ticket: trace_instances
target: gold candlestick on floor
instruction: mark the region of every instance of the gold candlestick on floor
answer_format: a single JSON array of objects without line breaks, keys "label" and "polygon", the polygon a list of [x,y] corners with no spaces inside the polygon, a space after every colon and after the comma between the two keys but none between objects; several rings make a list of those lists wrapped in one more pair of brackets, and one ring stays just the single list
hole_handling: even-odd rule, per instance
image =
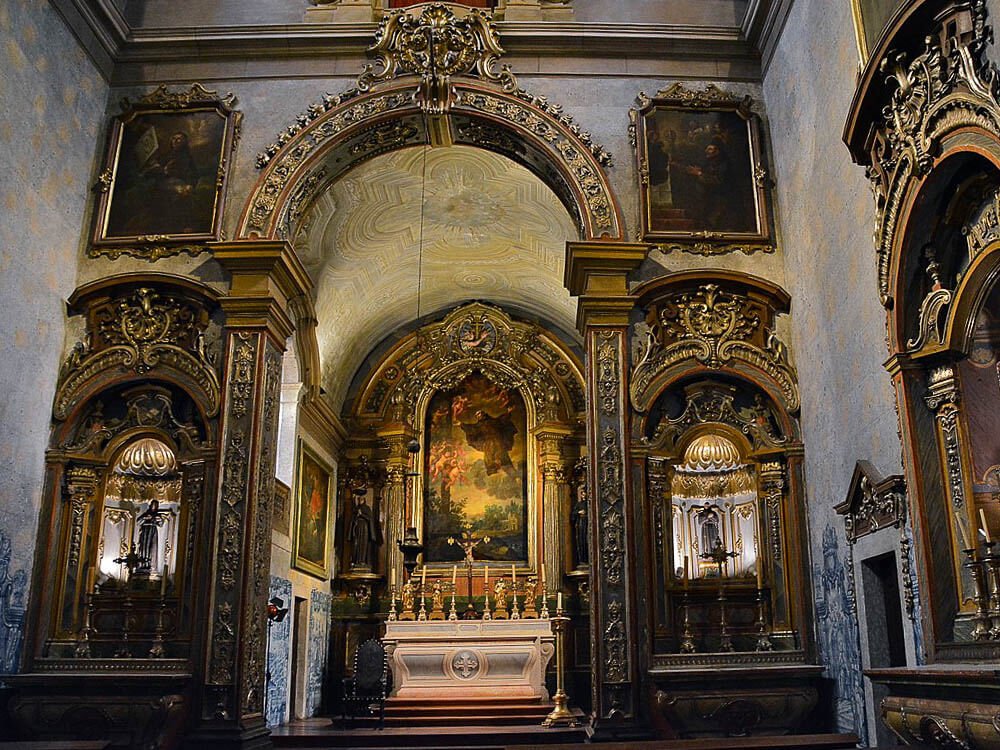
[{"label": "gold candlestick on floor", "polygon": [[975,640],[985,640],[989,638],[991,622],[989,615],[989,606],[982,561],[976,558],[976,549],[970,548],[962,551],[968,556],[964,566],[970,569],[972,575],[974,587],[974,599],[976,606],[976,613],[972,619],[974,626],[971,636]]},{"label": "gold candlestick on floor", "polygon": [[560,726],[575,727],[578,723],[576,717],[568,708],[569,699],[564,686],[565,677],[564,672],[564,635],[570,618],[563,615],[563,610],[559,608],[555,617],[551,618],[552,625],[556,635],[556,692],[553,698],[555,706],[542,723],[543,727],[556,727]]}]

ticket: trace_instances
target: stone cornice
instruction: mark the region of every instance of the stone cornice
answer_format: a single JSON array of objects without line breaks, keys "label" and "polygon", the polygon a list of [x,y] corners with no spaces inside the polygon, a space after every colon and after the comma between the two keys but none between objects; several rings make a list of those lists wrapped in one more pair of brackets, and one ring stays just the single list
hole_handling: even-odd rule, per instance
[{"label": "stone cornice", "polygon": [[[363,57],[375,34],[375,23],[308,23],[277,25],[251,25],[184,28],[131,28],[113,0],[50,0],[101,70],[112,82],[137,78],[134,68],[159,63],[203,61],[302,59],[305,76],[309,59]],[[750,0],[746,14],[739,26],[509,21],[497,23],[508,56],[595,58],[595,71],[578,71],[585,75],[601,75],[600,59],[734,62],[736,67],[720,65],[715,77],[759,80],[762,54],[765,66],[771,56],[793,0]],[[263,76],[249,65],[241,78]],[[633,75],[659,75],[639,65]],[[700,69],[695,78],[714,77]]]}]

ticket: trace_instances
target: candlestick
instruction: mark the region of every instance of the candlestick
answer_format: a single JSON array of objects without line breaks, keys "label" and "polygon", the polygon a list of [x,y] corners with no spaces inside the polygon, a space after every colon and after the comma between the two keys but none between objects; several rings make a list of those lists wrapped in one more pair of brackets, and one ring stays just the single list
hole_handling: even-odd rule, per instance
[{"label": "candlestick", "polygon": [[984,533],[986,542],[988,544],[992,543],[992,541],[984,510],[985,509],[981,508],[979,510],[980,519],[982,524],[982,529]]}]

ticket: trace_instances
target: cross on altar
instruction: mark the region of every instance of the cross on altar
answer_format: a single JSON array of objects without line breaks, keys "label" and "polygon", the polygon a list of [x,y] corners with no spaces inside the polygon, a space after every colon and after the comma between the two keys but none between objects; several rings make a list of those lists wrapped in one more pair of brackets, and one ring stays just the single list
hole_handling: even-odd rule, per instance
[{"label": "cross on altar", "polygon": [[467,530],[463,530],[461,538],[448,537],[448,544],[452,546],[459,546],[464,552],[467,575],[467,588],[468,600],[466,611],[462,614],[462,619],[479,619],[473,601],[472,583],[473,579],[473,550],[479,543],[487,544],[491,541],[489,535],[479,538],[475,537]]}]

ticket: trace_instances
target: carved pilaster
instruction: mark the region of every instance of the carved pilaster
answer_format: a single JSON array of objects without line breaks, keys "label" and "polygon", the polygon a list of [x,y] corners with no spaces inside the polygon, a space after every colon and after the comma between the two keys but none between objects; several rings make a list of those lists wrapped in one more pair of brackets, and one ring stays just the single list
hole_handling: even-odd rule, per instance
[{"label": "carved pilaster", "polygon": [[65,582],[62,630],[72,633],[77,627],[81,608],[76,604],[82,600],[86,583],[85,563],[86,559],[85,551],[87,536],[99,481],[98,471],[88,466],[71,466],[66,471],[64,500],[69,506],[68,542],[64,578]]},{"label": "carved pilaster", "polygon": [[[926,404],[934,412],[937,431],[939,453],[945,477],[945,489],[951,522],[952,540],[957,549],[968,549],[975,544],[975,527],[972,523],[966,497],[967,478],[962,456],[963,435],[960,425],[960,392],[954,369],[949,364],[932,369],[928,376],[928,391],[925,397]],[[961,556],[957,551],[954,555],[956,577],[958,581],[960,604],[974,599],[973,583],[969,571],[958,564]]]},{"label": "carved pilaster", "polygon": [[614,243],[569,243],[566,282],[572,294],[580,296],[577,321],[585,337],[587,384],[587,411],[591,528],[591,647],[593,702],[593,732],[599,738],[634,736],[642,733],[638,717],[638,688],[635,658],[635,623],[643,619],[635,600],[635,551],[632,546],[635,533],[628,468],[630,464],[627,425],[628,324],[635,299],[628,294],[627,276],[645,258],[646,246]]},{"label": "carved pilaster", "polygon": [[273,488],[276,456],[282,355],[292,329],[287,310],[288,299],[308,291],[309,281],[289,248],[281,243],[245,242],[220,244],[215,255],[232,274],[231,294],[220,302],[227,316],[224,334],[225,357],[218,499],[215,508],[215,536],[206,644],[206,665],[199,726],[190,740],[195,747],[231,748],[262,747],[269,744],[263,718],[264,663],[266,644],[266,603],[269,581]]},{"label": "carved pilaster", "polygon": [[761,463],[759,472],[761,512],[767,543],[760,545],[759,553],[762,561],[769,560],[770,564],[769,584],[771,588],[772,626],[776,629],[786,629],[789,625],[788,590],[787,573],[784,550],[785,543],[784,532],[784,500],[787,484],[785,466],[779,461]]},{"label": "carved pilaster", "polygon": [[534,431],[537,440],[539,466],[543,484],[542,489],[543,532],[545,537],[541,540],[542,558],[538,563],[545,566],[547,574],[546,580],[554,583],[560,580],[562,569],[572,567],[572,552],[567,537],[565,519],[569,518],[570,502],[568,460],[566,454],[567,440],[572,434],[572,429],[557,423],[547,422],[536,427]]},{"label": "carved pilaster", "polygon": [[409,496],[409,482],[413,479],[407,475],[413,470],[411,465],[412,455],[407,449],[408,443],[416,437],[416,432],[400,418],[400,421],[386,425],[375,432],[388,450],[384,466],[386,478],[385,493],[385,503],[386,525],[385,534],[386,574],[387,580],[391,580],[389,570],[395,570],[397,585],[401,585],[404,579],[403,572],[403,556],[396,542],[403,540],[406,527],[416,525],[412,517],[413,511],[411,507],[412,500]]}]

